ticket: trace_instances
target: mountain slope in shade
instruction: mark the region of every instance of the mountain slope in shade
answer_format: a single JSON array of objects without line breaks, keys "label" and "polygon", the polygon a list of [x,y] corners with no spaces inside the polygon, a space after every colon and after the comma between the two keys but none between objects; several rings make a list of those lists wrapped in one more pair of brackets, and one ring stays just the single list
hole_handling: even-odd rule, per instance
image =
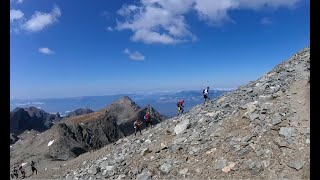
[{"label": "mountain slope in shade", "polygon": [[19,134],[25,130],[29,130],[33,129],[42,132],[50,128],[54,123],[55,122],[57,122],[62,119],[59,113],[53,114],[48,113],[35,107],[29,107],[27,108],[17,108],[10,112],[10,132]]},{"label": "mountain slope in shade", "polygon": [[[93,121],[77,124],[67,124],[62,122],[62,121],[56,124],[51,128],[41,133],[34,131],[26,131],[19,136],[19,140],[10,147],[10,154],[11,158],[10,162],[13,164],[18,164],[24,162],[29,162],[32,160],[45,163],[52,161],[63,161],[74,158],[83,153],[87,152],[90,148],[94,149],[98,149],[123,137],[124,135],[119,129],[114,118],[107,115],[103,115],[98,117]],[[89,134],[92,138],[92,148],[88,142]]]}]

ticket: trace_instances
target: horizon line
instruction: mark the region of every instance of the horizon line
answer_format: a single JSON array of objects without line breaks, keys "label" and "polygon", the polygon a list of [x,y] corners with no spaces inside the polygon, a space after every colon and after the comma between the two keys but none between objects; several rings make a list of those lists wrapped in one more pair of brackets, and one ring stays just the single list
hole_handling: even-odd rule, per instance
[{"label": "horizon line", "polygon": [[[56,97],[38,98],[10,98],[10,101],[17,100],[39,100],[56,99],[60,99],[73,98],[77,98],[94,97],[108,96],[121,95],[127,95],[142,94],[146,94],[163,93],[176,93],[186,91],[197,91],[202,89],[200,88],[196,89],[192,89],[174,90],[159,90],[150,92],[144,91],[136,92],[118,93],[113,93],[102,95],[88,95],[76,96]],[[222,91],[231,91],[237,89],[234,87],[232,88],[214,88],[209,90],[213,91],[215,90]]]}]

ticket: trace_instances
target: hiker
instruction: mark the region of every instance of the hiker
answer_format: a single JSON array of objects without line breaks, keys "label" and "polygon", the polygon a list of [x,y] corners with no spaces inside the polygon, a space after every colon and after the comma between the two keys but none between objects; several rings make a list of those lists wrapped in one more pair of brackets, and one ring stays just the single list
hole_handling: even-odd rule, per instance
[{"label": "hiker", "polygon": [[138,130],[139,130],[141,135],[142,135],[141,131],[141,127],[142,123],[140,119],[138,118],[137,118],[133,125],[134,125],[135,133],[135,137]]},{"label": "hiker", "polygon": [[25,172],[24,167],[23,169],[22,165],[20,165],[19,169],[21,173],[22,177],[21,176],[22,179],[25,178],[26,173]]},{"label": "hiker", "polygon": [[92,148],[94,148],[93,145],[93,141],[94,135],[90,135],[89,146],[91,147],[89,148],[90,150],[91,153],[94,149]]},{"label": "hiker", "polygon": [[14,166],[13,170],[13,174],[17,179],[18,177],[18,171],[16,167],[17,166]]},{"label": "hiker", "polygon": [[184,107],[183,105],[184,101],[183,99],[181,100],[177,103],[178,109],[178,115],[176,116],[178,116],[184,112],[183,106]]},{"label": "hiker", "polygon": [[37,169],[35,167],[35,162],[33,161],[31,161],[31,165],[32,175],[33,175],[35,171],[37,176]]},{"label": "hiker", "polygon": [[88,146],[89,151],[91,152],[92,147],[93,143],[93,137],[88,131],[86,134],[86,140],[85,138],[86,142],[86,143]]},{"label": "hiker", "polygon": [[153,125],[150,117],[150,115],[148,111],[144,117],[146,124],[146,131],[150,125],[152,129]]},{"label": "hiker", "polygon": [[204,106],[207,101],[207,99],[210,100],[209,96],[208,98],[209,90],[209,85],[207,88],[203,90],[203,92],[204,102],[203,104]]},{"label": "hiker", "polygon": [[18,173],[15,166],[13,166],[12,173],[11,171],[10,175],[13,180],[14,177],[18,178]]}]

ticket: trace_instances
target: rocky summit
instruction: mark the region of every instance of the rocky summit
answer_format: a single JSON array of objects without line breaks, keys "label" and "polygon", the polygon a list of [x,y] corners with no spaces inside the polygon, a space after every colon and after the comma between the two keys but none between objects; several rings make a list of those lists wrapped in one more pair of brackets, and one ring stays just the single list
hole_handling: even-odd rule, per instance
[{"label": "rocky summit", "polygon": [[188,112],[177,117],[172,118],[157,124],[154,128],[142,131],[142,135],[131,135],[120,139],[93,152],[84,153],[73,159],[59,162],[59,166],[46,170],[39,168],[39,172],[35,179],[117,179],[243,179],[309,179],[310,169],[310,86],[309,82],[310,72],[310,48],[305,48],[280,64],[260,78],[231,92],[212,100],[205,106],[201,104],[194,107]]}]

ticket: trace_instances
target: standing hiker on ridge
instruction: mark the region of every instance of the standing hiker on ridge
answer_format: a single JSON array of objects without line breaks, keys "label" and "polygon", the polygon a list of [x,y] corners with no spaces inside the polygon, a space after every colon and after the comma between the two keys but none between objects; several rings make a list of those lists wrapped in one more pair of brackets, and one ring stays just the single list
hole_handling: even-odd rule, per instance
[{"label": "standing hiker on ridge", "polygon": [[146,123],[146,130],[148,130],[148,128],[150,125],[152,129],[153,125],[150,117],[150,115],[148,111],[144,117],[144,119]]},{"label": "standing hiker on ridge", "polygon": [[207,101],[207,99],[210,100],[209,96],[208,98],[209,90],[209,85],[207,88],[203,90],[203,92],[204,102],[203,104],[204,106]]},{"label": "standing hiker on ridge", "polygon": [[37,176],[37,169],[35,167],[35,162],[33,161],[31,161],[31,165],[32,175],[33,175],[35,171]]},{"label": "standing hiker on ridge", "polygon": [[138,130],[139,132],[140,130],[140,135],[142,135],[141,131],[141,127],[142,123],[140,119],[138,117],[135,122],[133,124],[135,131],[135,137]]},{"label": "standing hiker on ridge", "polygon": [[181,100],[177,103],[178,108],[178,112],[177,116],[178,116],[184,112],[183,106],[184,107],[183,105],[184,101],[183,99]]}]

